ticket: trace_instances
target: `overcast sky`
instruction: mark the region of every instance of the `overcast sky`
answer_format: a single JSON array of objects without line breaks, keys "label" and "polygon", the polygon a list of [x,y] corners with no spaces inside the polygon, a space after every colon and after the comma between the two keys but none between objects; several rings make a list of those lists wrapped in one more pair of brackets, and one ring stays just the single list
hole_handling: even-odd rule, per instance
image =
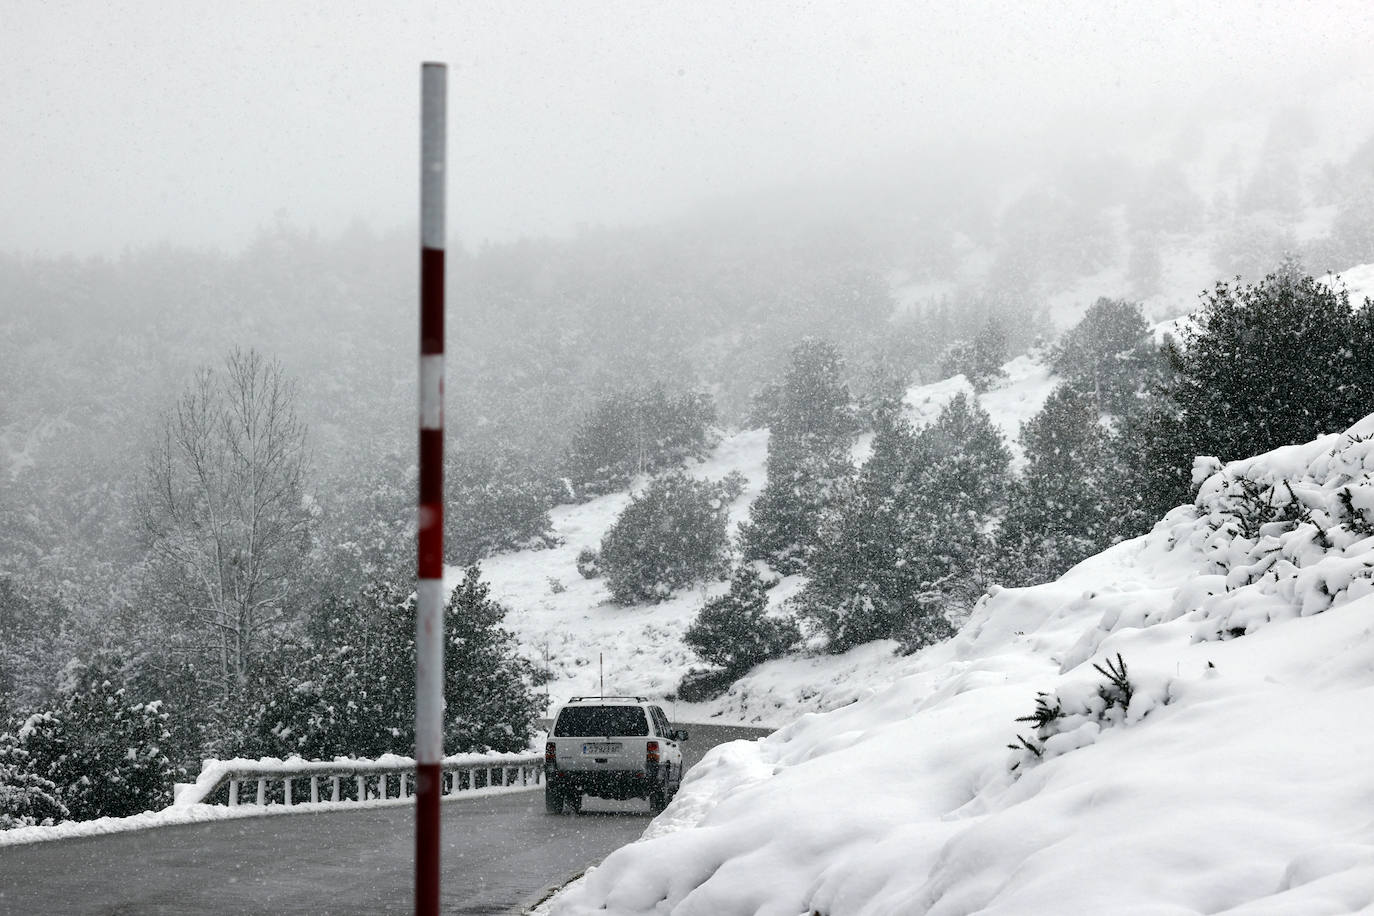
[{"label": "overcast sky", "polygon": [[[450,63],[450,228],[466,243],[657,218],[699,201],[761,186],[834,177],[904,150],[973,137],[1017,140],[1066,117],[1109,135],[1130,130],[1142,114],[1167,106],[1299,96],[1304,82],[1367,54],[1374,34],[1367,2],[883,3],[870,2],[384,2],[51,2],[0,0],[0,249],[47,253],[113,253],[161,240],[235,248],[278,219],[329,232],[360,216],[379,228],[408,224],[416,211],[419,63],[434,59]],[[1260,86],[1258,96],[1240,93],[1241,83]]]}]

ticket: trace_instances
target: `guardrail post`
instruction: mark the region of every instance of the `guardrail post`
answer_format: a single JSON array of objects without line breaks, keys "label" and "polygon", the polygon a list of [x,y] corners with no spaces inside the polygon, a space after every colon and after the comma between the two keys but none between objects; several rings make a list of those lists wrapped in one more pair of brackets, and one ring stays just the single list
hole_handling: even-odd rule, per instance
[{"label": "guardrail post", "polygon": [[256,804],[262,806],[266,806],[266,777],[257,779],[257,789]]},{"label": "guardrail post", "polygon": [[319,777],[314,775],[310,776],[310,803],[315,804],[319,803]]},{"label": "guardrail post", "polygon": [[340,793],[340,776],[331,776],[331,802],[338,802],[341,800]]},{"label": "guardrail post", "polygon": [[292,788],[292,778],[288,776],[283,779],[283,788],[284,802],[285,806],[289,807],[293,805]]},{"label": "guardrail post", "polygon": [[357,797],[356,801],[361,802],[366,800],[366,783],[364,777],[359,774],[356,778]]},{"label": "guardrail post", "polygon": [[239,781],[236,779],[229,779],[229,801],[228,803],[230,807],[237,807],[239,804]]}]

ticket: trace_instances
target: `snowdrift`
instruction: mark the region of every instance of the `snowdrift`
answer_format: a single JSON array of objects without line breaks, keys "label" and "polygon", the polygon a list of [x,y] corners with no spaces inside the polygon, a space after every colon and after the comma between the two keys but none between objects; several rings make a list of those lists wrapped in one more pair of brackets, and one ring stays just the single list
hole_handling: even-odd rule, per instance
[{"label": "snowdrift", "polygon": [[[1150,533],[1083,562],[1056,582],[988,595],[956,639],[891,664],[896,681],[839,710],[803,716],[766,740],[720,746],[692,771],[677,798],[637,842],[617,852],[541,910],[555,916],[657,914],[680,916],[902,914],[1348,914],[1374,907],[1374,536],[1374,414],[1344,433],[1226,465],[1200,459],[1196,504],[1171,511]],[[1126,690],[1111,682],[1118,656],[1127,667]]]}]

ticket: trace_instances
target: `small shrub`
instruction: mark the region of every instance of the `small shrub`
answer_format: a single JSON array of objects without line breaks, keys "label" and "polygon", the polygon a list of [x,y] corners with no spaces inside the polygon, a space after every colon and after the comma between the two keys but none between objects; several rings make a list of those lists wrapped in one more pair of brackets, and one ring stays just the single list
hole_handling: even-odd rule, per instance
[{"label": "small shrub", "polygon": [[1167,693],[1161,697],[1146,696],[1135,712],[1131,711],[1132,702],[1139,692],[1139,686],[1131,681],[1124,658],[1118,653],[1115,658],[1093,666],[1105,679],[1092,693],[1085,693],[1078,684],[1053,694],[1042,692],[1037,694],[1036,706],[1030,715],[1018,717],[1016,721],[1030,723],[1034,729],[1030,737],[1018,734],[1008,748],[1022,753],[1011,768],[1015,770],[1027,763],[1060,755],[1074,748],[1094,743],[1102,730],[1142,718],[1155,704],[1167,702]]},{"label": "small shrub", "polygon": [[646,490],[634,497],[601,542],[600,566],[605,572],[613,600],[621,604],[664,601],[674,590],[718,573],[725,564],[728,543],[726,531],[728,505],[722,484],[694,479],[677,470],[655,479]]},{"label": "small shrub", "polygon": [[601,574],[599,552],[591,548],[583,548],[576,557],[576,567],[580,575],[585,579],[593,579]]},{"label": "small shrub", "polygon": [[704,702],[715,698],[723,694],[738,677],[735,673],[721,669],[690,669],[682,678],[677,689],[676,697],[684,702]]},{"label": "small shrub", "polygon": [[800,631],[794,619],[771,616],[767,613],[768,590],[776,581],[766,581],[751,564],[736,570],[728,593],[707,602],[685,634],[684,641],[702,660],[719,667],[736,678],[756,665],[784,654],[801,640]]}]

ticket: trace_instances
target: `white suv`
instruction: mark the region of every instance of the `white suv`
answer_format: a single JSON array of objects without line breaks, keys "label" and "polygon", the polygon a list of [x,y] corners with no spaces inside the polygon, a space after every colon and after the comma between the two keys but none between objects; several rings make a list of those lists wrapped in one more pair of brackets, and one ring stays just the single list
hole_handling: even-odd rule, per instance
[{"label": "white suv", "polygon": [[662,709],[644,697],[573,697],[555,716],[545,749],[545,796],[547,812],[560,814],[565,806],[578,813],[583,794],[610,799],[647,798],[652,812],[661,812],[681,784],[682,758],[680,743],[688,739],[687,731],[671,727]]}]

